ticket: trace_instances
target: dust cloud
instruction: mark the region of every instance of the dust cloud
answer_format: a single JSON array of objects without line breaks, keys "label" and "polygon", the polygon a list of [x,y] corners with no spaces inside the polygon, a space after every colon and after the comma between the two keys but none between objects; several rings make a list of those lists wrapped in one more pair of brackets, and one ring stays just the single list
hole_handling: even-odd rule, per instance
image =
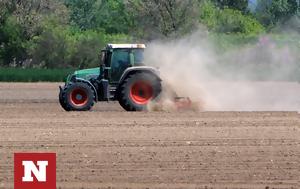
[{"label": "dust cloud", "polygon": [[[147,65],[151,65],[159,68],[164,84],[176,91],[178,96],[189,97],[202,111],[300,111],[300,86],[297,80],[299,69],[299,56],[297,51],[292,47],[286,44],[276,44],[269,35],[261,36],[254,44],[248,45],[238,49],[231,50],[225,53],[218,53],[217,48],[209,39],[207,32],[197,31],[190,35],[179,39],[154,41],[148,45],[145,54],[145,61]],[[169,104],[170,100],[167,94],[164,101]]]}]

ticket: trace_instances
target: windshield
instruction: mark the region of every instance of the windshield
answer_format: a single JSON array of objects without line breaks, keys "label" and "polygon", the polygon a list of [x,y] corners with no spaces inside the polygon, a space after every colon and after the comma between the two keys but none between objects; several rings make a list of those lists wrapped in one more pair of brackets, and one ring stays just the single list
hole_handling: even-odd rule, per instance
[{"label": "windshield", "polygon": [[139,64],[143,63],[144,59],[144,49],[132,49],[132,52],[134,56],[134,60],[135,64]]}]

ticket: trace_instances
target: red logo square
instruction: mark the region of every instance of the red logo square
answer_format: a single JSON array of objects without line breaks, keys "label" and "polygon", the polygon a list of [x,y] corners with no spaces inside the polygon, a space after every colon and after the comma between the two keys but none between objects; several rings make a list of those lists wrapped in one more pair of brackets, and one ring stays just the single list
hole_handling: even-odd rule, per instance
[{"label": "red logo square", "polygon": [[14,189],[56,189],[56,153],[14,153]]}]

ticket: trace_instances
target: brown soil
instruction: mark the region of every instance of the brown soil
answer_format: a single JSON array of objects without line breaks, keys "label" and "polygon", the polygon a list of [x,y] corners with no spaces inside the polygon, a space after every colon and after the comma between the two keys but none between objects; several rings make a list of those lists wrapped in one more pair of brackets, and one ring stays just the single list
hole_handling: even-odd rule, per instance
[{"label": "brown soil", "polygon": [[67,189],[126,188],[233,188],[261,189],[268,188],[284,189],[299,188],[299,160],[300,156],[299,139],[299,114],[295,112],[171,112],[162,111],[158,112],[124,112],[117,103],[99,103],[89,112],[64,112],[57,101],[58,83],[33,83],[29,84],[17,83],[1,83],[0,88],[0,188],[13,188],[13,152],[57,152],[57,188]]}]

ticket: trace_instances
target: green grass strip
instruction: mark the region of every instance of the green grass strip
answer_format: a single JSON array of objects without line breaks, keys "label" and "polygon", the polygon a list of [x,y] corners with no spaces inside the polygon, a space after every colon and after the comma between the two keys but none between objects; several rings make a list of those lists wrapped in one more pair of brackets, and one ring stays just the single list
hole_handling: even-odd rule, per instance
[{"label": "green grass strip", "polygon": [[72,73],[75,70],[69,69],[42,69],[32,68],[28,69],[18,68],[0,68],[0,81],[3,82],[37,82],[41,81],[50,82],[61,82],[65,80],[68,74]]}]

